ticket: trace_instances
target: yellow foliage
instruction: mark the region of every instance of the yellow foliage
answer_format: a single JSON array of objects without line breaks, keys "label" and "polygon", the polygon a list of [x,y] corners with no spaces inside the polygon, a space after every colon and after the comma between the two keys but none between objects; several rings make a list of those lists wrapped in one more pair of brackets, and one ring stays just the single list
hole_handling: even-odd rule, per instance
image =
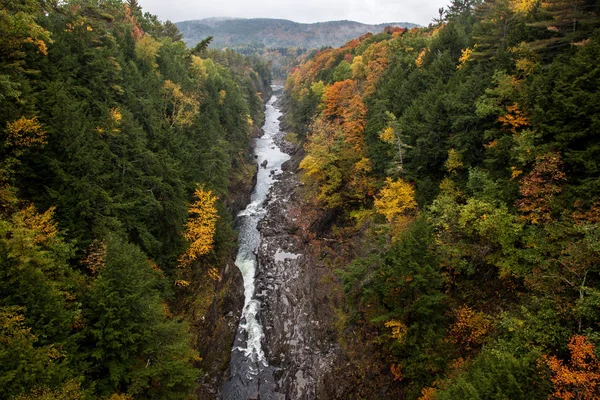
[{"label": "yellow foliage", "polygon": [[209,278],[215,281],[219,281],[221,280],[221,276],[217,268],[211,267],[213,268],[209,268],[208,272]]},{"label": "yellow foliage", "polygon": [[322,82],[324,81],[317,81],[319,82],[312,83],[310,87],[310,92],[314,95],[320,98],[322,98],[322,97],[326,90],[326,85]]},{"label": "yellow foliage", "polygon": [[473,50],[474,49],[468,48],[461,50],[461,56],[459,59],[459,64],[457,65],[457,69],[461,69],[469,60],[472,54]]},{"label": "yellow foliage", "polygon": [[38,49],[39,52],[44,55],[47,55],[47,47],[46,43],[42,40],[40,39],[36,39],[29,37],[25,39],[25,43],[31,43],[35,45]]},{"label": "yellow foliage", "polygon": [[220,90],[219,93],[219,104],[222,105],[226,99],[227,93],[225,90]]},{"label": "yellow foliage", "polygon": [[530,75],[535,71],[536,65],[533,61],[529,59],[524,57],[517,60],[515,64],[516,68],[520,71],[526,76]]},{"label": "yellow foliage", "polygon": [[206,191],[198,187],[195,192],[196,201],[190,206],[189,211],[191,215],[186,224],[186,231],[183,236],[192,243],[184,255],[181,257],[180,262],[185,266],[190,264],[199,257],[209,252],[213,246],[213,241],[218,215],[215,205],[217,197],[213,196],[211,191]]},{"label": "yellow foliage", "polygon": [[510,0],[510,7],[512,11],[518,14],[529,14],[540,2],[540,0]]},{"label": "yellow foliage", "polygon": [[459,170],[459,169],[463,167],[462,156],[462,154],[458,152],[454,149],[450,149],[448,153],[448,157],[445,163],[445,165],[446,169],[450,172],[455,172]]},{"label": "yellow foliage", "polygon": [[49,239],[53,238],[58,232],[57,226],[53,220],[54,212],[54,207],[52,207],[42,214],[38,213],[33,205],[29,205],[29,206],[17,212],[15,216],[15,222],[29,230],[33,233],[33,243],[42,243]]},{"label": "yellow foliage", "polygon": [[305,147],[308,153],[301,162],[300,167],[305,172],[301,177],[306,183],[318,185],[318,200],[328,207],[332,208],[342,205],[342,200],[339,191],[343,183],[343,175],[338,165],[341,161],[343,156],[335,149],[342,147],[335,144],[343,141],[343,131],[332,124],[328,124],[319,120],[311,126],[311,133],[310,138]]},{"label": "yellow foliage", "polygon": [[395,142],[395,134],[394,130],[392,126],[387,126],[386,128],[382,130],[379,134],[379,138],[384,142],[390,144],[394,144]]},{"label": "yellow foliage", "polygon": [[197,56],[193,55],[191,56],[190,71],[198,78],[206,78],[208,75],[207,69],[204,63],[204,60]]},{"label": "yellow foliage", "polygon": [[15,147],[26,147],[39,146],[47,144],[46,137],[46,132],[43,130],[36,117],[30,118],[21,117],[17,120],[7,124],[8,132],[5,143],[6,146]]},{"label": "yellow foliage", "polygon": [[403,343],[408,329],[406,325],[400,321],[396,320],[391,320],[387,322],[386,321],[385,326],[389,328],[392,328],[392,337],[399,341],[397,342]]},{"label": "yellow foliage", "polygon": [[446,196],[448,196],[454,199],[458,199],[457,198],[462,196],[462,193],[454,181],[453,181],[449,178],[445,177],[442,181],[439,186],[440,190],[440,193]]},{"label": "yellow foliage", "polygon": [[427,53],[427,49],[423,49],[419,54],[416,60],[415,61],[416,66],[420,69],[423,65],[423,60],[425,56]]},{"label": "yellow foliage", "polygon": [[102,126],[98,126],[94,129],[101,135],[106,132],[110,135],[120,132],[120,125],[123,117],[121,112],[120,107],[110,108],[107,122]]},{"label": "yellow foliage", "polygon": [[375,207],[378,213],[384,215],[388,221],[391,223],[397,220],[402,216],[415,209],[417,205],[416,201],[414,199],[414,190],[412,186],[401,179],[394,181],[388,177],[384,186],[374,201]]},{"label": "yellow foliage", "polygon": [[[60,387],[51,389],[49,388],[35,388],[26,394],[22,394],[14,398],[14,400],[82,400],[85,398],[83,390],[81,388],[80,383],[75,380],[70,380],[60,386]],[[124,397],[122,400],[126,400]]]},{"label": "yellow foliage", "polygon": [[[194,117],[198,114],[199,102],[194,96],[193,94],[186,94],[182,91],[180,86],[170,80],[166,80],[163,85],[163,95],[165,102],[165,118],[169,121],[171,126],[188,126],[192,124]],[[171,109],[167,110],[169,104]],[[226,93],[222,95],[224,99]]]},{"label": "yellow foliage", "polygon": [[155,39],[150,35],[145,34],[136,42],[135,47],[135,54],[137,58],[145,62],[154,68],[158,68],[158,64],[156,63],[156,59],[161,46],[161,43]]},{"label": "yellow foliage", "polygon": [[107,399],[110,400],[133,400],[133,397],[130,396],[126,394],[116,393],[114,394],[113,394]]},{"label": "yellow foliage", "polygon": [[352,78],[355,79],[363,79],[365,78],[367,73],[363,60],[362,56],[356,56],[355,58],[354,56],[351,66],[351,70]]},{"label": "yellow foliage", "polygon": [[115,123],[115,124],[119,124],[122,118],[122,115],[119,107],[115,107],[117,108],[112,108],[110,111],[110,117],[111,121]]},{"label": "yellow foliage", "polygon": [[363,200],[366,194],[369,197],[374,195],[375,185],[373,180],[367,175],[371,172],[372,168],[371,162],[369,158],[363,157],[354,164],[351,171],[349,182],[348,181],[349,196],[359,201]]},{"label": "yellow foliage", "polygon": [[513,166],[511,166],[511,180],[515,179],[516,178],[522,174],[523,172],[524,171],[520,170]]}]

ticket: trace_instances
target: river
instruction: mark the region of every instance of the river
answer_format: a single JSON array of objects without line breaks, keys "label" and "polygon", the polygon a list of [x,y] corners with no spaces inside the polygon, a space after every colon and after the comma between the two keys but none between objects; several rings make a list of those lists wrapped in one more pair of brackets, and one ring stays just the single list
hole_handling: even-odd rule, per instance
[{"label": "river", "polygon": [[[263,136],[255,140],[254,147],[255,158],[259,166],[255,187],[251,196],[251,201],[245,209],[238,214],[236,222],[239,234],[239,246],[235,264],[242,274],[244,286],[244,305],[231,356],[231,378],[224,386],[222,391],[224,400],[232,400],[258,398],[266,400],[276,399],[273,367],[269,366],[263,348],[264,334],[260,319],[261,301],[256,297],[257,253],[261,240],[258,223],[266,215],[267,197],[275,179],[281,172],[281,165],[291,157],[281,151],[274,141],[276,135],[280,134],[279,122],[280,110],[274,105],[278,98],[276,94],[266,103],[265,120],[263,128]],[[277,94],[281,92],[281,87],[274,87]]]}]

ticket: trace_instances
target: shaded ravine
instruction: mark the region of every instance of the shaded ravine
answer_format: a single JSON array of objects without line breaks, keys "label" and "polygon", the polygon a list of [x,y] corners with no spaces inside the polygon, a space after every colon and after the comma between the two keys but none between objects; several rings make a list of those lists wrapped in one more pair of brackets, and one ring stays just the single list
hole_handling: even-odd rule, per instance
[{"label": "shaded ravine", "polygon": [[340,353],[326,321],[332,319],[328,293],[321,289],[319,272],[305,241],[296,234],[299,216],[297,206],[301,201],[301,185],[294,171],[301,156],[299,148],[284,141],[279,125],[280,112],[276,101],[281,92],[281,87],[274,87],[276,93],[267,104],[263,137],[255,141],[255,154],[259,167],[256,186],[252,194],[251,203],[238,215],[239,247],[236,263],[244,278],[245,304],[231,354],[230,377],[220,390],[224,400],[259,399],[304,399],[327,398],[328,389],[324,387],[323,379]]}]

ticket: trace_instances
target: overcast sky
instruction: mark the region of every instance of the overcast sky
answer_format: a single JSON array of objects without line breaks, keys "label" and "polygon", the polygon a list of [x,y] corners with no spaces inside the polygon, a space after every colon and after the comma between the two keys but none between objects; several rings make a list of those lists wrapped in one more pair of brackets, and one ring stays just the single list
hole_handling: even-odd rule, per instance
[{"label": "overcast sky", "polygon": [[447,5],[451,0],[137,0],[144,10],[156,15],[163,21],[168,19],[174,22],[212,17],[231,17],[254,18],[262,17],[287,19],[299,22],[317,22],[335,20],[351,20],[371,24],[389,22],[411,22],[426,26],[438,15],[438,9]]}]

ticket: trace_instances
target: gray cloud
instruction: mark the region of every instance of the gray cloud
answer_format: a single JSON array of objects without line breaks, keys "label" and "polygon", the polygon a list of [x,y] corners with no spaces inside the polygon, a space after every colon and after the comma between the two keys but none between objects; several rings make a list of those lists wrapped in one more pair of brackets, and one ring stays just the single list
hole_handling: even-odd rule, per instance
[{"label": "gray cloud", "polygon": [[299,22],[315,22],[347,19],[367,23],[400,22],[410,22],[426,25],[432,21],[438,14],[438,9],[447,5],[451,0],[296,0],[252,0],[138,0],[144,10],[156,15],[162,20],[180,21],[198,19],[209,17],[231,17],[254,18],[262,17],[287,19]]}]

